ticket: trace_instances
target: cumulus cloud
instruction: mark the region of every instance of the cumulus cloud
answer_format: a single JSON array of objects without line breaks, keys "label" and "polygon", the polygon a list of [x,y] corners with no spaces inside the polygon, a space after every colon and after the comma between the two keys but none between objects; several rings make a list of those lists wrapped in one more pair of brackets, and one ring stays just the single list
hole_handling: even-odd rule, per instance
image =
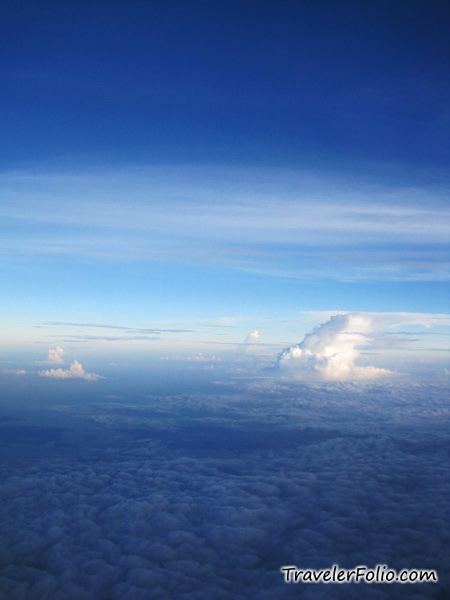
[{"label": "cumulus cloud", "polygon": [[58,344],[55,349],[49,349],[48,354],[48,359],[41,361],[35,361],[35,364],[46,365],[64,364],[64,360],[63,357],[65,353],[64,349]]},{"label": "cumulus cloud", "polygon": [[260,334],[256,329],[246,336],[246,337],[244,341],[244,344],[251,344],[255,343],[259,340],[260,336]]},{"label": "cumulus cloud", "polygon": [[64,362],[63,356],[65,352],[63,348],[61,346],[57,345],[55,349],[50,349],[48,355],[48,359],[49,363],[58,364],[63,364]]},{"label": "cumulus cloud", "polygon": [[83,367],[79,361],[76,360],[71,364],[69,369],[64,369],[60,368],[56,369],[49,369],[44,371],[40,371],[39,376],[57,379],[67,379],[72,378],[83,379],[87,381],[93,381],[98,380],[104,378],[97,374],[93,373],[89,373],[85,371]]},{"label": "cumulus cloud", "polygon": [[243,341],[238,348],[241,352],[250,353],[257,353],[259,349],[258,347],[259,345],[260,335],[259,331],[255,329],[247,335]]},{"label": "cumulus cloud", "polygon": [[389,370],[368,366],[358,366],[355,361],[361,356],[361,349],[370,345],[370,334],[373,324],[373,319],[371,315],[362,313],[336,314],[312,332],[306,335],[302,342],[283,350],[278,357],[278,363],[280,368],[289,370],[302,378],[315,378],[334,381],[341,381],[361,379],[370,379],[392,374]]}]

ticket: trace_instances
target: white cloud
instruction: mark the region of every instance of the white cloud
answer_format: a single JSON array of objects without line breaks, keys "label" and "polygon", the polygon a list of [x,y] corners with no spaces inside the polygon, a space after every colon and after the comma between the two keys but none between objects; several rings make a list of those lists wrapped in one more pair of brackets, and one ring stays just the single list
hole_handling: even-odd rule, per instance
[{"label": "white cloud", "polygon": [[260,336],[261,338],[259,331],[255,329],[247,335],[242,343],[239,347],[240,351],[248,353],[253,353],[258,352],[259,348],[258,349],[259,344]]},{"label": "white cloud", "polygon": [[354,363],[361,355],[361,349],[370,345],[370,334],[373,324],[373,316],[363,313],[336,314],[311,333],[307,334],[301,343],[286,349],[279,355],[278,362],[280,368],[289,370],[301,378],[316,378],[325,380],[338,381],[370,379],[392,374],[389,370],[368,366],[360,366]]},{"label": "white cloud", "polygon": [[3,369],[2,372],[4,374],[24,375],[28,374],[27,373],[27,371],[23,369]]},{"label": "white cloud", "polygon": [[[313,173],[279,170],[194,169],[191,165],[165,168],[126,169],[112,173],[49,173],[11,172],[0,175],[0,192],[6,197],[0,208],[0,216],[26,221],[26,234],[18,230],[0,240],[0,252],[9,254],[13,251],[23,253],[81,255],[120,260],[125,258],[187,260],[231,265],[244,270],[281,277],[320,278],[349,281],[440,281],[449,279],[448,256],[442,246],[448,243],[450,220],[446,188],[437,185],[412,188],[400,181],[384,186],[342,177],[326,172]],[[43,238],[42,223],[52,224],[51,233]],[[122,235],[110,237],[111,228],[120,231]],[[68,223],[71,228],[70,236],[66,229]]]},{"label": "white cloud", "polygon": [[63,356],[65,352],[61,346],[57,345],[58,346],[54,349],[50,349],[48,353],[48,359],[49,363],[54,364],[63,364],[64,362]]},{"label": "white cloud", "polygon": [[260,337],[260,333],[256,330],[253,331],[247,335],[244,341],[244,344],[252,344],[257,343]]},{"label": "white cloud", "polygon": [[35,364],[45,365],[64,364],[63,356],[65,353],[64,349],[58,345],[53,349],[49,349],[48,354],[48,359],[43,361],[35,361]]},{"label": "white cloud", "polygon": [[69,369],[49,369],[44,371],[40,371],[39,376],[58,379],[63,379],[74,378],[83,379],[87,381],[93,381],[98,380],[104,378],[97,374],[93,373],[89,373],[85,371],[80,362],[79,363],[76,359],[71,365]]},{"label": "white cloud", "polygon": [[[94,176],[85,172],[76,174],[15,172],[3,173],[0,179],[0,190],[15,189],[15,194],[2,204],[0,215],[25,219],[38,225],[42,222],[99,228],[124,227],[135,237],[140,232],[154,232],[199,237],[198,223],[202,222],[201,237],[209,240],[256,241],[262,238],[266,242],[302,241],[306,236],[314,242],[329,243],[330,234],[334,241],[348,243],[348,236],[361,241],[370,236],[375,240],[381,234],[395,242],[398,238],[415,241],[419,238],[433,243],[447,241],[450,214],[445,201],[447,190],[436,186],[411,188],[400,183],[384,187],[333,176],[329,173],[312,173],[274,169],[261,173],[250,170],[193,168],[189,167],[166,167],[163,175],[159,169],[125,169],[121,171],[99,173]],[[30,188],[35,193],[39,189],[39,211],[29,192]],[[133,203],[135,210],[124,210],[123,198]],[[55,251],[64,240],[55,237]],[[84,198],[81,207],[89,206],[89,211],[80,210],[80,197]],[[167,201],[162,206],[159,200],[162,194]],[[65,203],[58,201],[61,194]],[[80,241],[74,236],[74,245]],[[224,189],[224,179],[229,183]]]},{"label": "white cloud", "polygon": [[[420,325],[427,328],[437,326],[450,326],[450,314],[415,312],[365,312],[358,312],[358,314],[368,316],[391,327],[406,325]],[[347,315],[347,311],[332,310],[334,311],[309,311],[305,314],[315,317],[328,319],[338,314]]]}]

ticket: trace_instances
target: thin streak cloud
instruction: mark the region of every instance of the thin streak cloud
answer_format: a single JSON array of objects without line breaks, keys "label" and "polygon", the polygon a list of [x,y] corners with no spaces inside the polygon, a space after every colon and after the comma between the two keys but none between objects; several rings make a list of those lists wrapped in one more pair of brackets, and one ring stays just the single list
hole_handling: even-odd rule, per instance
[{"label": "thin streak cloud", "polygon": [[77,341],[105,341],[109,342],[122,341],[157,341],[161,339],[160,337],[154,336],[137,335],[133,336],[126,335],[122,336],[106,336],[84,335],[65,335],[64,340],[68,342]]},{"label": "thin streak cloud", "polygon": [[191,168],[167,166],[163,168],[124,168],[114,173],[42,173],[11,172],[0,175],[1,215],[6,225],[0,244],[0,254],[19,260],[31,256],[47,256],[56,261],[59,257],[70,256],[81,263],[87,260],[216,266],[270,277],[353,282],[379,281],[444,282],[450,279],[448,248],[450,241],[450,214],[445,186],[422,185],[414,187],[402,181],[377,186],[355,179],[348,181],[331,173],[311,173],[272,169],[264,173],[254,169],[214,169],[206,167]]},{"label": "thin streak cloud", "polygon": [[[202,187],[197,186],[182,168],[166,170],[174,176],[172,184],[152,169],[123,171],[112,189],[107,176],[62,176],[51,174],[32,178],[24,174],[4,174],[0,179],[0,189],[13,187],[18,190],[3,203],[0,213],[3,217],[31,223],[77,226],[88,231],[93,227],[99,230],[116,229],[128,235],[143,231],[191,239],[256,240],[263,238],[266,243],[283,241],[328,244],[330,234],[335,243],[346,243],[350,234],[355,241],[372,237],[375,242],[381,233],[383,239],[410,241],[448,242],[450,212],[445,202],[446,190],[404,187],[379,189],[361,184],[328,180],[326,187],[320,183],[320,176],[293,177],[287,173],[273,171],[270,192],[256,188],[251,181],[243,182],[240,189],[231,183],[227,189],[220,191],[212,181],[208,170],[198,174],[208,182]],[[27,199],[27,184],[41,187],[39,210]],[[243,176],[241,171],[222,173],[235,180]],[[64,196],[64,205],[53,197],[56,190]],[[140,184],[136,184],[135,178],[140,178]],[[106,192],[109,201],[103,200]],[[81,204],[80,197],[86,198]]]},{"label": "thin streak cloud", "polygon": [[53,321],[49,321],[38,327],[51,326],[96,328],[118,330],[128,332],[132,332],[144,334],[180,333],[192,333],[196,331],[187,329],[168,329],[146,328],[137,328],[111,324],[88,323]]}]

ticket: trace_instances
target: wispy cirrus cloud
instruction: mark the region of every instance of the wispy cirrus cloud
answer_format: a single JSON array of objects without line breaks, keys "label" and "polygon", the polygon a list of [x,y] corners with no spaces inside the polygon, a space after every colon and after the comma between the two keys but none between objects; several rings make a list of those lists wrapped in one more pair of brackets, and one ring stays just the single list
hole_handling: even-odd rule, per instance
[{"label": "wispy cirrus cloud", "polygon": [[394,184],[382,186],[341,179],[328,173],[297,173],[273,170],[267,173],[238,170],[194,169],[167,167],[163,169],[123,169],[119,174],[103,173],[56,174],[6,173],[0,178],[0,194],[5,191],[0,214],[9,225],[0,245],[0,251],[39,254],[64,254],[113,260],[166,261],[195,261],[206,264],[217,263],[272,276],[319,277],[351,281],[370,280],[393,281],[441,281],[450,278],[447,247],[450,241],[450,214],[443,186]]},{"label": "wispy cirrus cloud", "polygon": [[101,329],[117,330],[131,333],[142,334],[151,334],[176,333],[193,333],[195,330],[171,328],[162,329],[158,328],[132,327],[121,325],[98,323],[70,322],[56,321],[49,321],[38,327],[50,326],[61,327],[89,328],[94,329],[98,328]]},{"label": "wispy cirrus cloud", "polygon": [[[100,342],[127,342],[131,341],[150,342],[158,341],[166,334],[176,334],[195,333],[195,330],[178,328],[161,328],[133,327],[122,325],[103,323],[78,322],[49,321],[35,327],[42,329],[50,329],[55,328],[59,331],[54,336],[49,334],[49,337],[56,337],[67,342],[91,341]],[[55,364],[56,351],[49,351],[49,361],[41,361],[37,364]],[[106,333],[99,334],[96,330],[102,331],[107,330],[111,332],[110,336]],[[80,330],[89,330],[93,333],[75,333]],[[50,358],[50,352],[52,352],[52,361]]]},{"label": "wispy cirrus cloud", "polygon": [[[445,201],[446,190],[396,185],[384,187],[346,181],[326,174],[292,173],[274,170],[265,174],[264,183],[257,184],[259,173],[246,173],[241,170],[213,172],[209,169],[196,169],[197,174],[189,174],[190,169],[167,167],[163,171],[152,169],[127,169],[118,174],[43,174],[5,173],[0,180],[0,187],[12,186],[14,191],[2,206],[0,214],[23,221],[121,230],[135,233],[140,230],[181,234],[188,238],[250,240],[263,235],[266,242],[303,239],[308,230],[312,232],[314,243],[319,239],[328,244],[330,232],[335,240],[340,233],[358,238],[382,234],[384,239],[393,236],[396,240],[423,237],[435,241],[448,241],[448,227],[449,211]],[[27,194],[29,186],[40,199],[39,212]],[[122,200],[126,197],[136,210],[125,210]],[[54,196],[61,192],[64,196],[64,204]],[[21,212],[21,204],[31,210],[27,213]],[[224,191],[223,177],[229,178]],[[202,185],[198,184],[198,176],[203,176]]]},{"label": "wispy cirrus cloud", "polygon": [[93,335],[65,335],[64,340],[68,342],[79,341],[103,341],[110,342],[121,341],[119,342],[128,341],[157,341],[161,338],[154,336],[136,335],[132,336],[126,335],[121,336]]}]

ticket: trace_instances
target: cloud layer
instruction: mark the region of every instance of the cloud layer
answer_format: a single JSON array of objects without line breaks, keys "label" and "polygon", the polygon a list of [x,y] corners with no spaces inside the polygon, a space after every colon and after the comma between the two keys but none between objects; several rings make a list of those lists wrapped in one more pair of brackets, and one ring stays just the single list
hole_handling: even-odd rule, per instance
[{"label": "cloud layer", "polygon": [[372,329],[373,318],[369,314],[355,313],[348,313],[334,316],[311,333],[307,334],[302,342],[286,349],[279,355],[278,364],[282,370],[288,370],[301,378],[317,378],[332,381],[340,381],[366,379],[371,379],[391,374],[389,370],[368,366],[360,366],[355,363],[361,356],[361,349],[370,344],[370,333]]},{"label": "cloud layer", "polygon": [[[239,389],[239,394],[148,397],[141,404],[128,400],[85,406],[80,402],[64,413],[62,439],[50,435],[50,428],[20,426],[17,419],[0,427],[3,445],[0,472],[3,480],[0,508],[0,596],[14,600],[100,600],[144,600],[174,598],[181,600],[284,600],[288,599],[335,600],[443,599],[449,584],[448,563],[450,484],[447,452],[449,436],[448,387],[372,383],[312,385],[267,382],[258,390]],[[440,583],[413,585],[285,585],[278,568],[293,563],[302,568],[326,568],[336,562],[343,566],[386,564],[395,569],[410,568],[437,569]],[[23,448],[34,438],[33,458],[18,465],[10,459],[21,437]],[[60,442],[70,433],[76,446],[66,455]],[[35,449],[50,453],[45,460],[35,460]],[[48,419],[53,425],[58,414],[53,409]],[[5,443],[10,428],[15,435]]]}]

